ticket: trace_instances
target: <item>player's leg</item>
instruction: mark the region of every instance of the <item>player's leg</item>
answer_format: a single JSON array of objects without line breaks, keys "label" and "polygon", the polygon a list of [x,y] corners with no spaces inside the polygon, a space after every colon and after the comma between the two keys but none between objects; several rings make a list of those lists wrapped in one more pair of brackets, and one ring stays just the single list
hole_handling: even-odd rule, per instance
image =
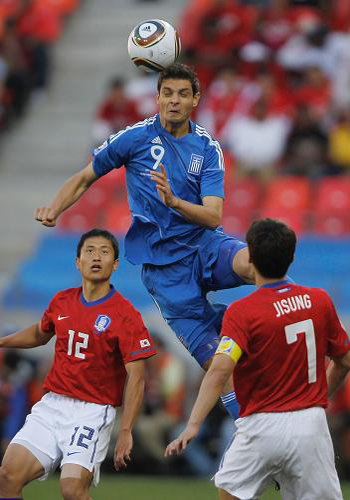
[{"label": "player's leg", "polygon": [[[234,438],[224,453],[219,469],[215,476],[215,484],[217,488],[222,490],[232,496],[223,496],[219,498],[226,499],[232,498],[245,499],[258,499],[272,482],[273,477],[276,467],[275,462],[281,459],[278,452],[280,439],[273,438],[274,429],[270,429],[270,422],[268,414],[255,414],[241,418],[236,422],[237,430]],[[266,437],[267,432],[270,432],[270,436]]]},{"label": "player's leg", "polygon": [[56,420],[57,424],[57,438],[62,457],[60,464],[61,468],[61,475],[60,484],[64,500],[88,500],[90,484],[95,486],[99,483],[100,466],[106,456],[115,418],[115,408],[109,405],[90,403],[56,395],[57,405],[61,405],[61,411]]},{"label": "player's leg", "polygon": [[[203,262],[215,257],[214,252],[209,249],[210,257],[193,254],[173,264],[166,266],[143,266],[142,280],[166,321],[175,333],[177,337],[195,359],[202,368],[208,369],[219,343],[222,318],[227,306],[216,304],[210,304],[203,289]],[[238,417],[238,404],[232,388],[232,381],[228,381],[222,399],[226,409],[234,419]]]},{"label": "player's leg", "polygon": [[5,453],[0,469],[0,499],[9,498],[22,498],[22,489],[27,483],[43,475],[45,471],[43,466],[35,456],[25,447],[21,445],[12,443],[8,447]]},{"label": "player's leg", "polygon": [[335,467],[333,445],[329,432],[324,408],[316,407],[286,414],[284,429],[284,460],[282,469],[276,478],[280,485],[282,495],[285,500],[305,500],[312,498],[326,500],[341,500],[342,496],[340,484]]},{"label": "player's leg", "polygon": [[65,464],[62,468],[60,479],[60,487],[62,496],[64,500],[90,500],[89,489],[91,485],[93,477],[93,472],[77,464]]},{"label": "player's leg", "polygon": [[214,290],[231,288],[243,285],[252,284],[255,282],[252,268],[249,259],[249,255],[247,245],[246,243],[234,238],[228,238],[221,243],[219,247],[216,260],[213,265],[211,278],[212,282],[209,285],[210,289]]},{"label": "player's leg", "polygon": [[222,500],[241,500],[237,497],[231,495],[226,491],[222,489],[218,489],[219,499]]}]

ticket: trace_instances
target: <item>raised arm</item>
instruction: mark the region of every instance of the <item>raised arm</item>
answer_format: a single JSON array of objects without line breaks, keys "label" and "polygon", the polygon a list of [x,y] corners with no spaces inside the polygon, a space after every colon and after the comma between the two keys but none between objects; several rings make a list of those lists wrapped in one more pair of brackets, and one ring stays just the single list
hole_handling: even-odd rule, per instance
[{"label": "raised arm", "polygon": [[75,203],[97,178],[97,177],[90,162],[85,168],[75,174],[66,181],[58,191],[51,203],[47,206],[36,209],[35,219],[41,222],[44,226],[52,227],[56,225],[57,219],[61,213]]},{"label": "raised arm", "polygon": [[227,381],[228,377],[232,375],[234,369],[236,364],[228,355],[219,353],[215,355],[211,365],[204,377],[195,403],[186,427],[179,437],[168,445],[165,452],[165,456],[169,456],[175,452],[178,454],[182,452],[188,444],[197,434],[202,423],[219,398]]},{"label": "raised arm", "polygon": [[332,360],[329,365],[327,371],[328,393],[330,397],[338,388],[342,383],[348,373],[350,369],[350,351],[348,351],[343,357]]},{"label": "raised arm", "polygon": [[144,388],[144,360],[137,360],[126,364],[127,378],[125,388],[118,436],[114,452],[114,463],[116,470],[127,466],[127,462],[130,461],[130,455],[133,444],[132,431],[133,425],[138,414],[143,400]]},{"label": "raised arm", "polygon": [[34,324],[27,328],[10,335],[0,338],[0,348],[31,348],[43,345],[47,343],[53,336],[54,332],[47,333],[42,330],[40,324]]},{"label": "raised arm", "polygon": [[172,193],[171,188],[167,179],[166,172],[164,166],[160,163],[161,172],[153,171],[152,174],[152,178],[156,183],[157,190],[164,204],[169,207],[174,209],[190,222],[203,226],[210,229],[214,229],[222,224],[223,199],[215,196],[207,196],[203,198],[203,205],[198,205],[176,197]]}]

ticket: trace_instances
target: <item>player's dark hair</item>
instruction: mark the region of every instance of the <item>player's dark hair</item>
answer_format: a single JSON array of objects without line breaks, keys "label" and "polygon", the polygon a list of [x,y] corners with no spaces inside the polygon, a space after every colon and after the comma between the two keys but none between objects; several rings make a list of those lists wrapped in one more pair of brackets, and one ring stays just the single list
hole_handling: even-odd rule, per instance
[{"label": "player's dark hair", "polygon": [[246,240],[248,245],[250,260],[262,276],[266,278],[282,278],[286,273],[293,260],[296,244],[296,237],[295,233],[292,229],[282,222],[267,218],[265,219],[256,221],[252,223],[246,235]]},{"label": "player's dark hair", "polygon": [[191,84],[193,95],[195,95],[200,92],[200,86],[198,78],[195,72],[188,66],[184,64],[180,63],[174,63],[163,70],[159,75],[157,88],[159,93],[164,80],[174,79],[183,80],[189,80]]},{"label": "player's dark hair", "polygon": [[119,247],[117,239],[115,238],[113,234],[106,230],[97,228],[95,228],[83,234],[82,235],[77,246],[77,257],[79,258],[81,254],[81,250],[86,240],[92,237],[102,237],[110,241],[112,245],[114,252],[114,260],[117,260],[119,256]]}]

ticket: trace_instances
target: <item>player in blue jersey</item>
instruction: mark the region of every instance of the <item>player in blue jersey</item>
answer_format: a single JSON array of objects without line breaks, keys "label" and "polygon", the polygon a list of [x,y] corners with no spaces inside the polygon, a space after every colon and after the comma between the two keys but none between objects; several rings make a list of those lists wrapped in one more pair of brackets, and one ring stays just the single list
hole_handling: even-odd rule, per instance
[{"label": "player in blue jersey", "polygon": [[[93,161],[66,181],[48,206],[37,209],[35,218],[46,226],[54,226],[60,214],[79,199],[94,181],[114,169],[125,165],[129,204],[132,216],[132,223],[125,238],[125,256],[132,264],[142,264],[142,280],[164,317],[179,339],[203,368],[208,369],[219,342],[219,335],[224,308],[213,305],[205,297],[208,291],[234,287],[253,282],[253,276],[245,243],[224,234],[221,227],[224,192],[224,161],[219,143],[211,138],[205,129],[190,120],[191,111],[198,105],[200,94],[199,83],[194,71],[181,64],[174,64],[160,73],[158,84],[159,114],[127,128],[112,136],[101,146],[95,150]],[[223,401],[231,415],[237,415],[237,403],[231,387],[226,386]]]}]

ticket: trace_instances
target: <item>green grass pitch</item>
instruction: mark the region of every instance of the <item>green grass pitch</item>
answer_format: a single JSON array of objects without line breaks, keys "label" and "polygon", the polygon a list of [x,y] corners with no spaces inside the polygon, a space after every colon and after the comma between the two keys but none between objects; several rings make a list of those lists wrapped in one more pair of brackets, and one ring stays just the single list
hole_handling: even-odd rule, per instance
[{"label": "green grass pitch", "polygon": [[[93,500],[164,500],[217,500],[217,496],[216,489],[210,481],[201,479],[191,478],[157,477],[125,475],[102,475],[99,487],[90,489]],[[58,476],[55,477],[44,482],[35,481],[26,487],[24,491],[24,500],[60,500]],[[281,499],[280,493],[270,490],[263,495],[260,500],[274,500]],[[350,484],[343,484],[343,491],[344,499],[350,499]]]}]

